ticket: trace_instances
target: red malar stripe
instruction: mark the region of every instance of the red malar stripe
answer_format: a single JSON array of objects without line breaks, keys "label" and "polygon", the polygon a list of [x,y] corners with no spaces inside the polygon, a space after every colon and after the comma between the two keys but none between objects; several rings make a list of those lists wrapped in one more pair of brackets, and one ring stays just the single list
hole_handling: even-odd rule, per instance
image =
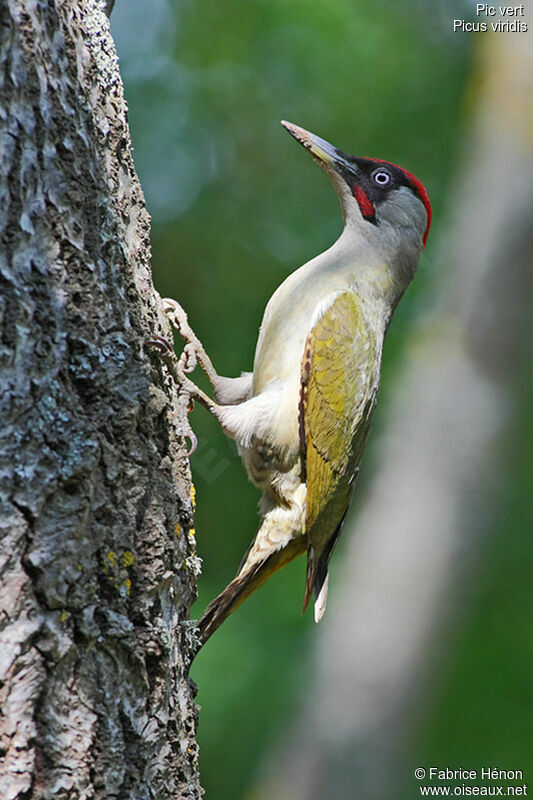
[{"label": "red malar stripe", "polygon": [[356,184],[353,188],[353,194],[359,205],[363,217],[367,220],[374,218],[375,214],[375,208],[368,196],[362,187]]}]

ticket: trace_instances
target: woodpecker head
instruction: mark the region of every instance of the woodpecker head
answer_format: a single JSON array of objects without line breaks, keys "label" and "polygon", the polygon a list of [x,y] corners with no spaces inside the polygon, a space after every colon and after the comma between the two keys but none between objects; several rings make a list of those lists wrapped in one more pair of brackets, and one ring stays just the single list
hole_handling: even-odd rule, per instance
[{"label": "woodpecker head", "polygon": [[329,175],[340,199],[345,225],[362,227],[369,238],[373,238],[375,233],[392,236],[399,233],[402,238],[415,239],[418,249],[425,246],[431,222],[431,208],[428,193],[420,181],[408,171],[389,162],[377,159],[353,157],[344,153],[326,141],[302,128],[282,120],[282,125],[308,150]]}]

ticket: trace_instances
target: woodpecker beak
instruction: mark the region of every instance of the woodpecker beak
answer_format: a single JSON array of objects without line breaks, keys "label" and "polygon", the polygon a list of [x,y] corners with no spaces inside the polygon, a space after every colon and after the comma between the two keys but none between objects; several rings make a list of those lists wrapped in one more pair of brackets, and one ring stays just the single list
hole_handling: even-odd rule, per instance
[{"label": "woodpecker beak", "polygon": [[306,149],[310,152],[318,163],[329,172],[330,171],[343,174],[347,170],[355,176],[358,170],[355,160],[349,160],[349,157],[325,140],[298,126],[286,121],[282,120],[281,123],[296,140]]}]

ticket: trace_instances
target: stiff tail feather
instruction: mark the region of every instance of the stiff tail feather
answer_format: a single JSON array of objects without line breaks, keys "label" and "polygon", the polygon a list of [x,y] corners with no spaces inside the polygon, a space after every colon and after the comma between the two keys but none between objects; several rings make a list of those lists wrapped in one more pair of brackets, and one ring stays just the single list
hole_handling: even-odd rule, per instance
[{"label": "stiff tail feather", "polygon": [[249,568],[239,573],[236,577],[210,604],[199,622],[200,636],[203,645],[230,614],[238,608],[242,602],[264,583],[273,573],[285,565],[305,550],[305,540],[303,536],[298,536],[289,542],[286,546],[267,555],[264,560],[251,564]]},{"label": "stiff tail feather", "polygon": [[314,607],[314,619],[317,624],[323,617],[326,607],[328,588],[328,558],[322,558],[316,566],[312,555],[308,550],[308,558],[306,582],[302,613],[305,613],[314,591],[315,598]]},{"label": "stiff tail feather", "polygon": [[311,543],[308,547],[307,554],[307,567],[306,582],[302,613],[305,613],[314,591],[315,598],[314,607],[314,617],[316,624],[320,621],[325,613],[328,590],[328,567],[330,558],[333,550],[342,530],[348,509],[347,508],[342,517],[333,534],[328,541],[323,551],[317,560],[316,556],[315,549]]}]

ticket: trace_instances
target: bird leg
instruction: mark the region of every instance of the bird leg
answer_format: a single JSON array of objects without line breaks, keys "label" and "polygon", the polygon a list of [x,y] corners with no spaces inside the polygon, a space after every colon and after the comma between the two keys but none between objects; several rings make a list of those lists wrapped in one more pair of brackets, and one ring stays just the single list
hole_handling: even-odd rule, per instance
[{"label": "bird leg", "polygon": [[197,365],[201,366],[213,388],[218,378],[216,371],[203,346],[189,325],[187,314],[178,302],[169,298],[163,298],[164,310],[173,327],[179,332],[186,342],[183,350],[178,360],[170,342],[161,336],[156,336],[145,344],[159,349],[166,367],[179,387],[178,416],[184,437],[191,441],[190,455],[194,452],[198,444],[197,439],[188,421],[188,412],[191,408],[191,401],[196,400],[200,403],[214,416],[218,418],[218,407],[215,402],[188,378],[186,374],[193,371]]},{"label": "bird leg", "polygon": [[191,408],[191,401],[195,400],[202,404],[210,413],[218,419],[219,406],[187,377],[186,373],[192,371],[196,365],[196,359],[194,355],[191,359],[191,350],[187,344],[178,360],[170,342],[163,337],[155,335],[153,339],[146,341],[146,345],[159,350],[164,364],[179,387],[177,416],[181,427],[183,436],[190,440],[191,445],[188,455],[192,454],[196,449],[198,443],[197,438],[188,421],[188,413]]},{"label": "bird leg", "polygon": [[[251,373],[243,373],[239,378],[229,378],[218,375],[203,346],[190,327],[186,313],[176,301],[166,298],[163,302],[165,311],[171,323],[187,341],[179,358],[175,354],[171,343],[163,337],[157,336],[145,343],[159,350],[166,367],[179,387],[179,405],[178,413],[183,435],[191,440],[191,454],[196,449],[197,440],[188,422],[187,413],[190,409],[191,401],[196,400],[202,405],[217,419],[223,430],[230,438],[234,438],[239,428],[240,417],[232,412],[232,406],[241,404],[250,399],[252,378]],[[216,402],[207,395],[188,378],[186,374],[193,371],[198,364],[203,369],[214,391]]]},{"label": "bird leg", "polygon": [[189,324],[187,315],[185,311],[178,302],[170,298],[163,298],[164,311],[172,325],[180,334],[184,338],[186,342],[182,356],[186,353],[184,364],[184,372],[192,372],[198,363],[206,375],[212,387],[216,389],[217,382],[219,377],[212,363],[203,346]]}]

